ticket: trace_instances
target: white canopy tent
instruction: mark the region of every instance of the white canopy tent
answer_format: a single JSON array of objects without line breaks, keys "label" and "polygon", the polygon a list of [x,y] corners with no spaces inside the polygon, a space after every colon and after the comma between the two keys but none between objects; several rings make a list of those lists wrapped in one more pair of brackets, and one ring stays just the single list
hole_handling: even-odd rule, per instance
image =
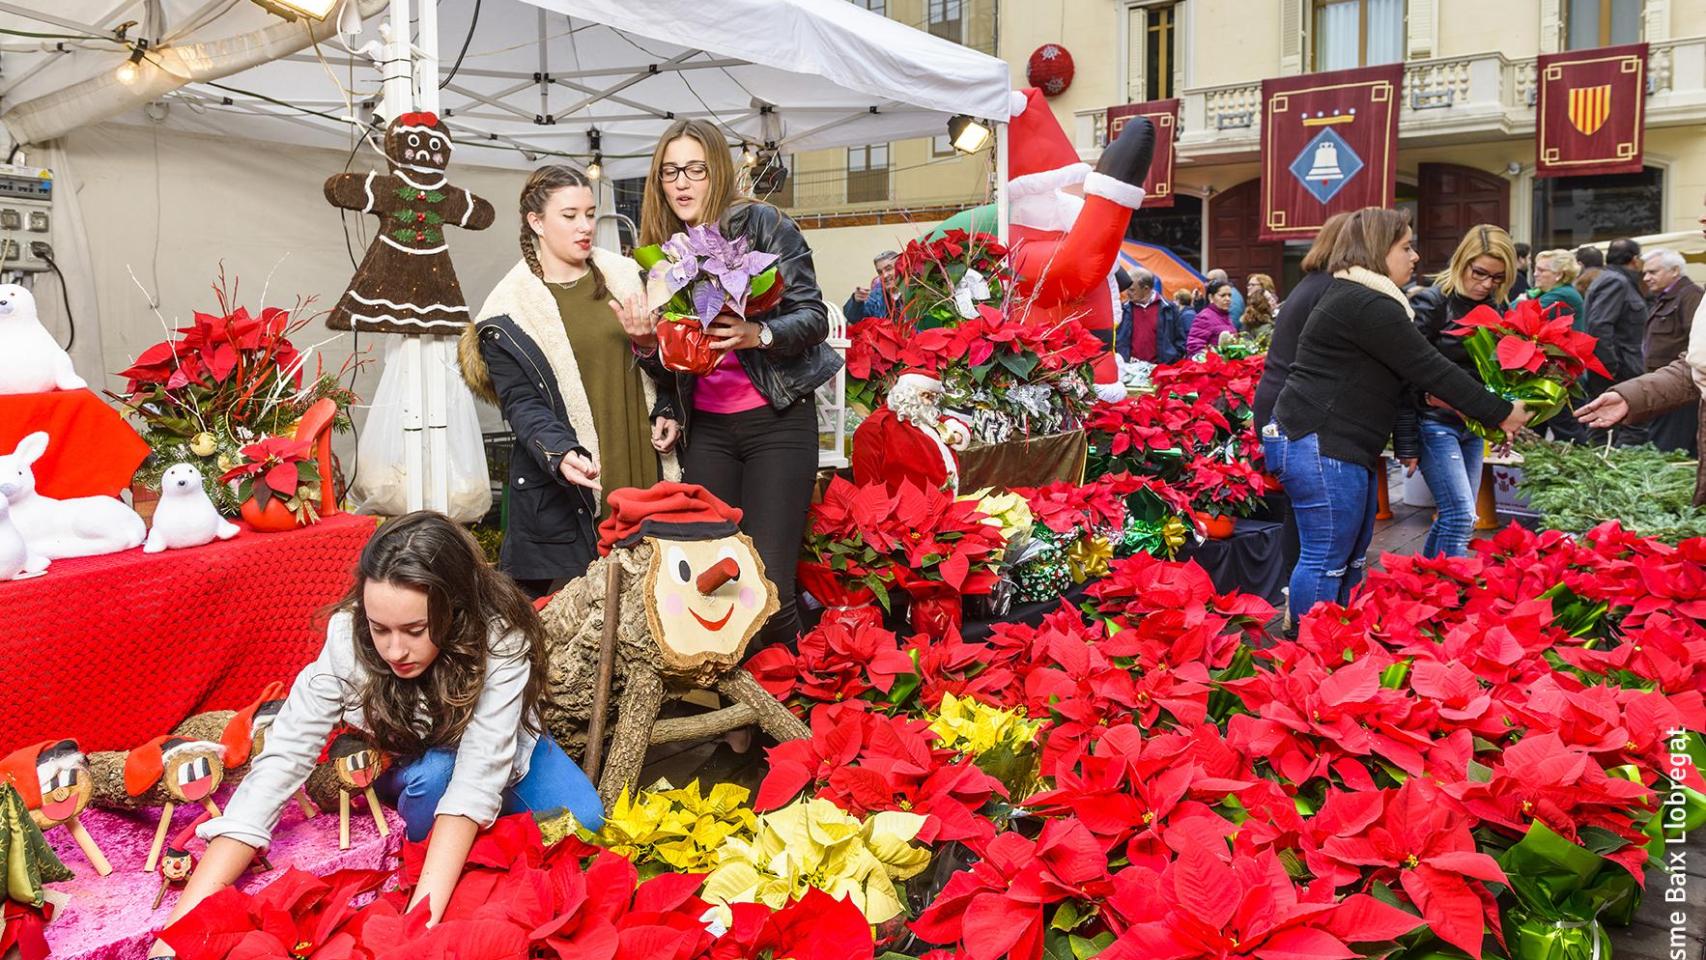
[{"label": "white canopy tent", "polygon": [[[445,118],[458,142],[457,162],[525,167],[555,155],[584,164],[599,156],[607,178],[642,175],[659,134],[674,119],[697,116],[719,124],[731,141],[765,155],[939,134],[956,113],[1002,123],[1008,118],[1009,71],[1005,62],[837,0],[451,0],[440,13],[437,0],[341,0],[326,21],[286,21],[245,0],[0,0],[0,121],[17,145],[48,145],[69,132],[107,119],[240,139],[344,148],[358,168],[379,163],[377,155],[354,161],[374,118],[412,109],[436,110]],[[452,345],[437,338],[409,338],[406,362],[422,403],[409,413],[408,473],[420,486],[410,504],[444,507],[445,446],[444,395]]]}]

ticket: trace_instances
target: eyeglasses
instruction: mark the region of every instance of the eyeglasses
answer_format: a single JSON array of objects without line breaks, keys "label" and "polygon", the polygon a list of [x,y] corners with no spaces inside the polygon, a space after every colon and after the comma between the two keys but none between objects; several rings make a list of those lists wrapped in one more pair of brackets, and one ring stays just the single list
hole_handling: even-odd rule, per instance
[{"label": "eyeglasses", "polygon": [[667,184],[675,182],[679,177],[685,175],[688,180],[694,182],[704,181],[708,175],[708,165],[703,162],[694,162],[683,166],[668,164],[660,166],[658,176],[660,182]]},{"label": "eyeglasses", "polygon": [[1490,273],[1476,266],[1471,265],[1470,272],[1472,279],[1478,282],[1491,282],[1496,284],[1503,283],[1507,276],[1503,273]]}]

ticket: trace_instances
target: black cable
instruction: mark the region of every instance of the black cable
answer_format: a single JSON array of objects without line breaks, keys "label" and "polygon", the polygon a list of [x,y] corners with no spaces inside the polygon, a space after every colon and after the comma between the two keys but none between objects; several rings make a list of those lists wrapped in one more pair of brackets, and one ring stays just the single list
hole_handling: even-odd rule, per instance
[{"label": "black cable", "polygon": [[67,284],[64,277],[51,252],[42,252],[41,257],[49,266],[59,280],[69,333],[68,341],[63,348],[69,354],[75,342],[76,331],[74,319],[69,301]]},{"label": "black cable", "polygon": [[481,0],[475,0],[472,18],[459,53],[451,70],[438,85],[440,89],[444,89],[455,77],[467,53],[478,22],[481,9]]},{"label": "black cable", "polygon": [[18,153],[21,149],[21,144],[14,143],[9,151],[5,163],[9,165],[12,163]]}]

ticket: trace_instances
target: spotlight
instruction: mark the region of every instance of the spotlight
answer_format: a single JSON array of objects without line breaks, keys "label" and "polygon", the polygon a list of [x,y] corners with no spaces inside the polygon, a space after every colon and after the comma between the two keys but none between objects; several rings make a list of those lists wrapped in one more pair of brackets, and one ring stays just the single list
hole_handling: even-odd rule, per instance
[{"label": "spotlight", "polygon": [[144,57],[147,44],[145,40],[138,40],[127,60],[119,65],[115,72],[116,79],[125,86],[133,86],[140,77],[140,63]]},{"label": "spotlight", "polygon": [[251,0],[256,4],[271,13],[289,21],[294,21],[299,17],[305,17],[316,20],[324,20],[337,5],[338,0]]},{"label": "spotlight", "polygon": [[964,114],[951,118],[948,123],[948,129],[953,149],[965,154],[975,153],[988,145],[994,133],[989,124]]}]

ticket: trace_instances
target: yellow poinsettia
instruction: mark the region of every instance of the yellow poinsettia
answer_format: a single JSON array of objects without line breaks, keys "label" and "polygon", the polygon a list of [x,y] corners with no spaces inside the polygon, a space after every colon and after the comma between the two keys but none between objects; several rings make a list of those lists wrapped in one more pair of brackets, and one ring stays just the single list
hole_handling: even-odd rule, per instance
[{"label": "yellow poinsettia", "polygon": [[929,850],[911,843],[926,820],[922,815],[891,811],[879,812],[862,821],[825,800],[811,797],[757,818],[755,833],[750,840],[731,836],[717,851],[718,867],[707,877],[702,896],[711,903],[758,902],[778,910],[813,886],[838,899],[849,897],[871,923],[880,924],[900,914],[904,908],[896,884],[921,872],[930,862]]},{"label": "yellow poinsettia", "polygon": [[942,745],[972,758],[979,768],[1002,782],[1015,802],[1028,796],[1036,790],[1039,761],[1035,743],[1041,724],[1028,720],[1023,710],[1004,710],[967,698],[957,698],[945,692],[937,713],[930,718],[930,728]]},{"label": "yellow poinsettia", "polygon": [[1008,491],[994,492],[989,487],[982,491],[961,496],[960,500],[975,500],[979,511],[987,516],[986,523],[1000,527],[1004,541],[1011,542],[1021,533],[1028,533],[1033,527],[1033,516],[1029,504],[1023,497]]},{"label": "yellow poinsettia", "polygon": [[750,791],[737,785],[725,783],[714,786],[708,795],[702,792],[697,779],[684,788],[670,788],[666,782],[630,797],[625,789],[608,814],[600,832],[587,838],[641,865],[660,865],[679,872],[706,872],[716,865],[716,850],[732,839],[750,838],[754,827],[754,813],[746,804]]}]

